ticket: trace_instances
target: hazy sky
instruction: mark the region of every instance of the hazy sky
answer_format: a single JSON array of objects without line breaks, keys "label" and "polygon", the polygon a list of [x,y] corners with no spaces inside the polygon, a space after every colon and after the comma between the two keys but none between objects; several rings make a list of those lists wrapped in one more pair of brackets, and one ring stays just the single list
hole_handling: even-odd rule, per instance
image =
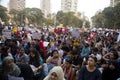
[{"label": "hazy sky", "polygon": [[[78,0],[78,11],[84,13],[86,17],[87,16],[89,18],[93,16],[96,12],[96,11],[101,10],[105,9],[104,8],[109,6],[110,4],[110,0]],[[51,5],[52,3],[51,7],[51,11],[56,13],[58,11],[61,9],[61,0],[51,0]],[[35,7],[39,8],[40,6],[40,0],[26,0],[26,7]],[[6,6],[7,5],[9,0],[1,0],[4,2],[0,3]]]}]

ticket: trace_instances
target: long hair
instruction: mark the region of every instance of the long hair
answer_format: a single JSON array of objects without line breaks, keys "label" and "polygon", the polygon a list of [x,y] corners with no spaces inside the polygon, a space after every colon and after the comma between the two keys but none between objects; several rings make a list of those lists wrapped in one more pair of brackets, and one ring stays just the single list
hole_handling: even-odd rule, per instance
[{"label": "long hair", "polygon": [[51,54],[52,57],[55,51],[56,52],[58,53],[58,50],[53,50]]},{"label": "long hair", "polygon": [[8,68],[7,64],[8,66],[8,61],[11,60],[13,61],[13,59],[9,57],[7,57],[3,59],[2,66],[2,73],[5,74],[6,74],[6,72],[10,71],[10,68]]},{"label": "long hair", "polygon": [[2,46],[1,49],[0,49],[2,54],[1,55],[1,60],[3,60],[7,55],[8,57],[7,49],[8,51],[8,47],[4,46]]},{"label": "long hair", "polygon": [[29,58],[30,56],[29,64],[31,64],[35,66],[36,67],[40,66],[40,57],[39,52],[35,49],[31,49],[30,52],[31,53],[35,55],[35,57],[32,57],[30,54]]},{"label": "long hair", "polygon": [[[14,59],[12,57],[8,56],[3,59],[2,67],[2,71],[3,75],[8,75],[15,76],[19,76],[21,72],[18,66],[14,63]],[[12,60],[13,62],[12,67],[10,67],[8,66],[9,62],[9,60]]]}]

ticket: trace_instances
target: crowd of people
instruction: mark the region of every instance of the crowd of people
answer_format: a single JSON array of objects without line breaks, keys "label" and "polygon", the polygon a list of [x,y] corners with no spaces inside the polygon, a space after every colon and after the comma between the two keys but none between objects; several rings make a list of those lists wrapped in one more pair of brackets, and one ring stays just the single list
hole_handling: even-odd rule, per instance
[{"label": "crowd of people", "polygon": [[13,31],[12,30],[14,28],[8,27],[3,29],[11,30],[11,39],[10,37],[8,40],[7,36],[5,39],[2,35],[4,34],[1,34],[0,41],[0,76],[1,80],[116,80],[120,78],[120,35],[119,31],[106,29],[98,30],[99,29],[94,30],[88,29],[90,30],[85,31],[82,29],[76,28],[78,29],[70,28],[72,29],[63,28],[65,29],[59,28],[55,28],[54,31],[50,28],[38,28],[40,29],[27,28],[21,27],[23,28]]}]

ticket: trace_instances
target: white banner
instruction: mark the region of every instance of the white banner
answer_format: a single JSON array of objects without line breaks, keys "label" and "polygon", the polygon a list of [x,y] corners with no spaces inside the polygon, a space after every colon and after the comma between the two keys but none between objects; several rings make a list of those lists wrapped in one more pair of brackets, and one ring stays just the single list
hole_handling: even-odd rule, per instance
[{"label": "white banner", "polygon": [[2,30],[2,36],[3,36],[8,39],[11,39],[11,30]]},{"label": "white banner", "polygon": [[32,38],[35,39],[41,39],[41,34],[39,33],[32,33]]}]

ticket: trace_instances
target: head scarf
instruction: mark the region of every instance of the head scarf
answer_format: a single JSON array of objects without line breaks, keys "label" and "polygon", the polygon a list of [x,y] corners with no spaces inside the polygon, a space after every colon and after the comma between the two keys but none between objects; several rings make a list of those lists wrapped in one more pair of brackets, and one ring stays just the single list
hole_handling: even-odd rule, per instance
[{"label": "head scarf", "polygon": [[66,80],[64,78],[64,74],[62,68],[59,66],[55,66],[55,67],[51,69],[48,75],[49,76],[45,76],[47,77],[43,80],[49,80],[50,77],[53,72],[55,72],[57,74],[58,78],[58,80]]}]

